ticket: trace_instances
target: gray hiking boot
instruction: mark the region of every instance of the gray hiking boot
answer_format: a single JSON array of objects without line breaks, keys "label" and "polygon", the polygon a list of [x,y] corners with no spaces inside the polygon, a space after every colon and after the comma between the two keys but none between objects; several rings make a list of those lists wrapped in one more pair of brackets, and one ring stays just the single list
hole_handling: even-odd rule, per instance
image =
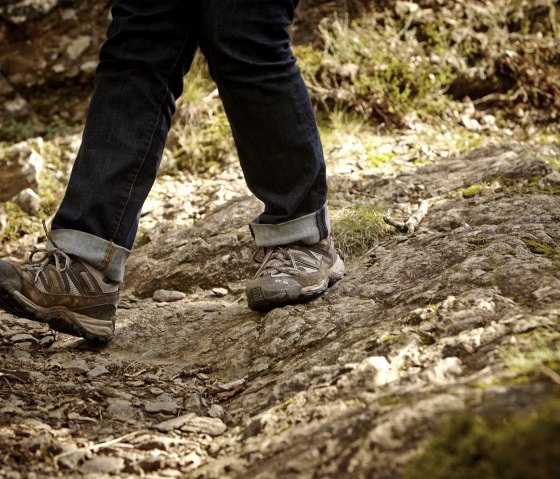
[{"label": "gray hiking boot", "polygon": [[249,308],[256,311],[263,311],[286,304],[303,301],[323,293],[326,289],[344,276],[345,272],[345,266],[333,245],[331,237],[312,245],[296,243],[283,246],[266,247],[257,252],[254,259],[260,266],[254,278],[246,287],[246,292]]},{"label": "gray hiking boot", "polygon": [[[99,342],[106,343],[114,335],[116,307],[119,298],[118,283],[108,281],[101,272],[79,258],[64,253],[53,244],[44,249],[35,249],[31,252],[28,265],[19,266],[0,260],[0,307],[14,315],[48,324],[53,330]],[[41,255],[38,259],[34,259],[37,255]]]}]

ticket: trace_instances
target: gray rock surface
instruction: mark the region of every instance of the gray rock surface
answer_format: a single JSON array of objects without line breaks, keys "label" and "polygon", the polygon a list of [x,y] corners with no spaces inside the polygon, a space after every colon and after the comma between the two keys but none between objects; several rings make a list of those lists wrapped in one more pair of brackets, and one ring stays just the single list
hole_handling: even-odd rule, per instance
[{"label": "gray rock surface", "polygon": [[[16,434],[0,432],[0,442],[7,445],[6,473],[17,472],[15,457],[24,446],[34,453],[31,471],[46,477],[56,475],[55,462],[66,475],[126,474],[130,477],[259,478],[396,478],[450,413],[471,410],[492,414],[529,408],[543,397],[558,392],[554,374],[548,376],[533,351],[558,359],[560,339],[558,315],[560,276],[560,199],[556,168],[560,153],[555,147],[527,147],[514,143],[485,147],[457,157],[443,158],[394,176],[352,180],[357,191],[385,207],[393,217],[413,209],[421,198],[432,202],[427,214],[414,234],[393,233],[367,254],[346,257],[348,275],[318,299],[261,314],[249,310],[235,285],[251,276],[251,241],[245,225],[260,209],[256,201],[241,194],[208,212],[192,229],[168,229],[134,252],[127,277],[126,308],[120,309],[114,341],[100,351],[78,340],[61,338],[45,350],[37,342],[53,335],[41,325],[0,313],[0,362],[0,379],[10,385],[0,389],[1,416],[17,430]],[[185,291],[184,300],[159,306],[150,295],[161,288]],[[238,293],[218,297],[214,290],[223,285]],[[31,345],[21,351],[20,340]],[[90,374],[105,369],[109,374]]]}]

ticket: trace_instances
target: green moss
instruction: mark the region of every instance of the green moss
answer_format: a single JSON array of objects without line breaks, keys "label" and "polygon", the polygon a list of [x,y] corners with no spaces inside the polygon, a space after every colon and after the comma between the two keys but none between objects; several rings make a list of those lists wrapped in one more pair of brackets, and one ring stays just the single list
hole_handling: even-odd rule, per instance
[{"label": "green moss", "polygon": [[560,260],[560,247],[555,245],[552,246],[535,240],[526,239],[522,239],[522,240],[531,253],[544,256],[552,260]]},{"label": "green moss", "polygon": [[277,413],[283,411],[285,411],[288,407],[289,406],[294,403],[294,399],[290,398],[280,405],[279,405],[274,408],[274,412]]},{"label": "green moss", "polygon": [[560,158],[556,157],[548,156],[542,158],[551,165],[558,170],[560,170]]},{"label": "green moss", "polygon": [[366,159],[367,163],[373,167],[378,167],[391,161],[391,160],[396,155],[392,152],[382,153],[371,151],[366,152]]},{"label": "green moss", "polygon": [[471,198],[475,196],[479,195],[485,190],[486,186],[487,185],[481,184],[476,184],[472,185],[467,188],[462,188],[458,190],[463,196],[465,198]]},{"label": "green moss", "polygon": [[34,226],[28,215],[16,204],[12,202],[5,202],[1,206],[7,218],[7,223],[5,228],[0,235],[0,243],[7,243],[15,241],[24,235],[32,232],[39,227],[34,227]]},{"label": "green moss", "polygon": [[424,451],[405,468],[404,479],[475,479],[549,479],[555,477],[560,469],[560,399],[554,397],[543,402],[539,407],[528,413],[510,417],[505,416],[489,419],[466,413],[455,415],[445,423],[440,434],[429,443]]},{"label": "green moss", "polygon": [[382,210],[375,205],[357,204],[337,210],[333,207],[333,235],[335,242],[341,253],[345,256],[357,255],[364,253],[373,247],[392,230],[383,220]]},{"label": "green moss", "polygon": [[383,337],[382,340],[384,343],[388,343],[392,342],[397,341],[406,337],[406,335],[402,334],[398,334],[400,335],[388,335]]},{"label": "green moss", "polygon": [[467,237],[467,242],[470,244],[478,246],[487,244],[490,241],[489,238],[481,237],[469,237],[468,239]]}]

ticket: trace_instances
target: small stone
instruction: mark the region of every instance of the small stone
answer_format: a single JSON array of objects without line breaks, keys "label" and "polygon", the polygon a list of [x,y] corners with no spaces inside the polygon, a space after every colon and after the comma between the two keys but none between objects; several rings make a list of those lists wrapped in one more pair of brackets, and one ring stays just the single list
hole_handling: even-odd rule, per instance
[{"label": "small stone", "polygon": [[170,400],[164,400],[162,401],[152,401],[146,402],[144,406],[146,411],[150,413],[163,413],[176,414],[182,406],[176,401]]},{"label": "small stone", "polygon": [[167,302],[172,302],[181,300],[186,297],[185,293],[178,291],[172,291],[161,289],[155,291],[153,295],[153,300],[158,303]]},{"label": "small stone", "polygon": [[36,338],[29,334],[23,333],[19,333],[9,337],[9,340],[13,343],[29,342],[33,343],[37,343],[38,341]]},{"label": "small stone", "polygon": [[222,297],[226,296],[228,294],[228,290],[226,288],[216,287],[217,288],[212,288],[212,292],[213,292],[215,296]]},{"label": "small stone", "polygon": [[220,405],[213,403],[208,410],[208,415],[213,418],[219,418],[223,417],[224,413],[224,410]]},{"label": "small stone", "polygon": [[105,366],[99,365],[88,371],[87,376],[90,378],[95,378],[109,373],[109,371]]},{"label": "small stone", "polygon": [[36,215],[39,211],[41,207],[41,198],[31,188],[27,188],[22,191],[12,199],[23,211],[30,215]]},{"label": "small stone", "polygon": [[69,370],[78,373],[85,373],[89,371],[89,367],[84,359],[75,359],[61,364],[60,367],[65,370]]},{"label": "small stone", "polygon": [[115,457],[103,456],[99,456],[87,461],[80,467],[79,471],[83,474],[117,474],[125,467],[124,459]]},{"label": "small stone", "polygon": [[178,429],[188,422],[188,421],[193,418],[197,416],[192,413],[184,415],[171,419],[162,422],[154,426],[154,428],[162,432],[169,432],[175,429]]},{"label": "small stone", "polygon": [[186,422],[181,428],[182,431],[192,432],[202,434],[207,434],[213,436],[218,436],[222,434],[226,431],[227,427],[219,418],[215,418],[196,416]]},{"label": "small stone", "polygon": [[134,419],[136,416],[136,412],[131,402],[124,400],[120,399],[118,400],[111,400],[106,410],[106,416],[110,418],[122,420]]}]

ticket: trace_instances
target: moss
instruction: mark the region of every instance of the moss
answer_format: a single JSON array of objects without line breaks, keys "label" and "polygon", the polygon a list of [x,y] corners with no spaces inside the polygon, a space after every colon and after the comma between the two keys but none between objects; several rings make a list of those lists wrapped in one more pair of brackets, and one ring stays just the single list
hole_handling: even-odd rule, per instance
[{"label": "moss", "polygon": [[9,243],[15,241],[23,236],[32,232],[39,227],[34,228],[33,224],[28,215],[16,204],[12,202],[7,202],[2,204],[2,208],[7,218],[6,226],[0,235],[0,243]]},{"label": "moss", "polygon": [[392,152],[382,153],[372,151],[366,153],[366,159],[367,163],[373,167],[378,167],[391,161],[391,160],[396,155]]},{"label": "moss", "polygon": [[560,170],[560,158],[556,157],[548,156],[541,158],[545,161],[558,170]]},{"label": "moss", "polygon": [[283,403],[279,405],[274,408],[274,412],[277,413],[283,411],[285,411],[290,405],[294,403],[294,399],[290,398]]},{"label": "moss", "polygon": [[399,334],[397,335],[388,335],[383,337],[382,340],[384,343],[388,343],[392,342],[397,341],[406,337],[407,336],[403,334]]},{"label": "moss", "polygon": [[348,256],[362,254],[372,248],[383,238],[387,236],[391,229],[383,220],[381,209],[375,205],[357,204],[337,210],[333,207],[333,236],[336,244],[340,251],[344,256]]},{"label": "moss", "polygon": [[424,451],[405,468],[404,479],[469,479],[473,478],[482,479],[527,479],[549,479],[556,476],[560,467],[560,399],[553,397],[543,402],[539,407],[528,413],[510,417],[500,417],[489,419],[466,413],[455,415],[445,423],[440,434],[429,443]]},{"label": "moss", "polygon": [[485,190],[486,186],[487,185],[481,184],[476,184],[472,185],[467,188],[462,188],[458,190],[462,195],[465,198],[471,198],[475,196],[479,195]]},{"label": "moss", "polygon": [[489,238],[481,237],[469,237],[468,239],[467,237],[467,242],[470,244],[478,246],[487,244],[490,241]]},{"label": "moss", "polygon": [[531,253],[544,256],[549,259],[554,260],[560,260],[560,247],[555,245],[553,246],[534,240],[526,239],[522,239],[522,240]]}]

